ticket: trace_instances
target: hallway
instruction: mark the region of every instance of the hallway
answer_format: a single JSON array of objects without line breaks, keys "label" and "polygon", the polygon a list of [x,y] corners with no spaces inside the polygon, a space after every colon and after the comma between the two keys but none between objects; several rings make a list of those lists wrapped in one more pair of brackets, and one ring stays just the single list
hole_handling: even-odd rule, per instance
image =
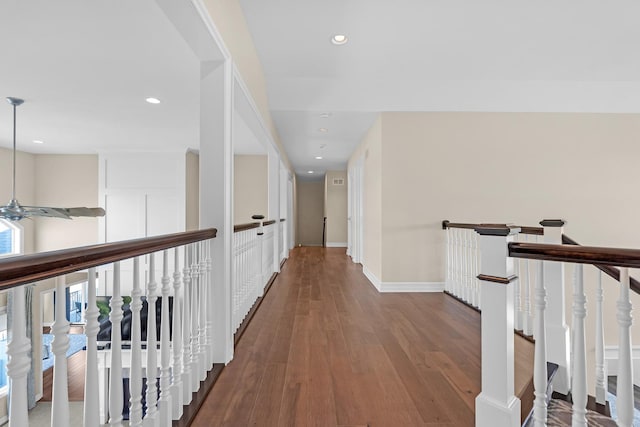
[{"label": "hallway", "polygon": [[[365,278],[359,265],[353,264],[341,248],[302,247],[294,249],[236,348],[234,360],[224,369],[194,421],[193,426],[454,426],[472,426],[474,422],[474,400],[480,389],[480,317],[478,313],[444,294],[379,294]],[[532,377],[518,374],[532,371],[533,346],[516,335],[516,395]]]}]

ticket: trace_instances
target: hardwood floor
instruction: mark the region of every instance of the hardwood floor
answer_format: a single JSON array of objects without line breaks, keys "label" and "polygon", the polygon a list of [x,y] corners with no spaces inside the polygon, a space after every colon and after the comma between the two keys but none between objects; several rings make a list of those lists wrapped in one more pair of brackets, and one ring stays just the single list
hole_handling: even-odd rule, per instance
[{"label": "hardwood floor", "polygon": [[[304,247],[295,249],[236,347],[234,360],[224,369],[194,421],[192,426],[454,426],[474,426],[474,400],[480,389],[480,314],[443,293],[423,294],[379,294],[362,274],[361,267],[350,262],[343,249],[333,248]],[[516,335],[516,391],[525,390],[531,380],[533,345]]]}]

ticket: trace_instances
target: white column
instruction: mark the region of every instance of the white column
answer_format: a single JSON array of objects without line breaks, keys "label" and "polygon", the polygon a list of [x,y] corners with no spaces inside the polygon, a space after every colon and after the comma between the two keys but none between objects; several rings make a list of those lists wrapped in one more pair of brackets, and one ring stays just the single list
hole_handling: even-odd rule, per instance
[{"label": "white column", "polygon": [[595,298],[596,300],[596,316],[595,339],[595,362],[596,392],[595,398],[597,403],[601,404],[605,404],[606,400],[606,394],[607,383],[605,375],[604,354],[604,334],[603,311],[603,299],[602,276],[602,271],[598,270],[598,279]]},{"label": "white column", "polygon": [[181,289],[181,278],[179,258],[179,249],[177,246],[174,250],[174,265],[173,282],[174,294],[173,298],[172,341],[173,358],[172,373],[173,380],[171,388],[172,402],[172,420],[179,420],[183,412],[183,404],[182,361],[182,320],[181,316],[183,301]]},{"label": "white column", "polygon": [[628,268],[620,268],[620,291],[619,298],[617,302],[617,317],[619,328],[619,351],[617,385],[617,394],[618,426],[623,427],[632,427],[633,423],[634,402],[633,377],[633,370],[631,346],[632,306],[629,297],[629,272]]},{"label": "white column", "polygon": [[586,415],[587,395],[586,343],[585,334],[586,302],[586,297],[584,293],[583,270],[583,264],[575,264],[574,270],[573,317],[573,346],[572,353],[573,357],[572,376],[572,398],[573,402],[572,411],[572,427],[587,427]]},{"label": "white column", "polygon": [[[570,390],[570,375],[571,370],[570,359],[570,331],[566,322],[565,301],[564,263],[552,261],[544,261],[544,279],[549,297],[547,308],[547,348],[549,361],[558,364],[558,370],[553,381],[553,390],[566,395]],[[539,223],[544,227],[543,244],[562,244],[562,239],[564,220],[544,220]]]},{"label": "white column", "polygon": [[9,427],[21,427],[29,425],[28,419],[27,400],[27,377],[31,364],[31,345],[26,335],[26,310],[25,289],[24,285],[10,290],[13,297],[13,309],[11,331],[11,339],[7,346],[8,361],[7,366],[7,375],[9,380],[11,395],[9,410]]},{"label": "white column", "polygon": [[482,330],[482,390],[476,399],[476,427],[520,427],[520,401],[514,394],[514,325],[513,292],[514,271],[513,260],[509,257],[507,245],[521,229],[496,226],[494,227],[481,227],[476,230],[480,235],[480,247],[482,251],[481,270]]},{"label": "white column", "polygon": [[109,396],[109,424],[117,426],[121,425],[123,417],[122,416],[124,402],[123,401],[122,362],[121,327],[121,323],[123,316],[122,308],[123,302],[120,291],[120,263],[115,261],[113,272],[113,284],[112,295],[110,303],[111,338]]},{"label": "white column", "polygon": [[234,342],[231,321],[231,295],[230,290],[232,257],[231,244],[233,233],[232,212],[233,200],[233,164],[232,129],[233,103],[233,82],[232,62],[228,60],[221,64],[219,62],[201,63],[201,87],[200,91],[201,107],[200,134],[200,228],[216,227],[218,231],[217,236],[213,241],[212,264],[214,305],[208,309],[215,315],[213,326],[214,359],[216,363],[228,363],[233,357]]},{"label": "white column", "polygon": [[536,333],[534,364],[534,393],[535,397],[534,402],[534,413],[533,415],[535,427],[546,427],[547,417],[547,369],[546,320],[546,315],[545,311],[546,307],[546,294],[545,283],[543,279],[544,274],[543,269],[543,263],[537,263],[538,270],[535,293],[535,316],[537,335]]},{"label": "white column", "polygon": [[137,427],[142,426],[142,369],[143,371],[142,360],[141,321],[140,314],[142,307],[140,280],[139,257],[133,258],[133,286],[130,307],[132,315],[131,332],[131,352],[130,375],[130,402],[129,425],[132,427]]},{"label": "white column", "polygon": [[155,253],[149,254],[149,261],[147,293],[147,332],[146,337],[147,349],[146,354],[147,358],[146,363],[146,415],[144,421],[144,426],[156,426],[158,421],[157,402],[157,335],[156,318],[157,284],[155,278]]},{"label": "white column", "polygon": [[161,281],[162,286],[161,289],[162,296],[161,307],[161,317],[160,321],[161,333],[160,347],[161,359],[160,391],[159,408],[159,416],[160,426],[165,427],[171,426],[172,416],[172,401],[170,393],[171,379],[171,365],[170,330],[169,297],[171,286],[170,287],[171,280],[169,274],[169,255],[168,250],[163,250],[163,273]]},{"label": "white column", "polygon": [[90,427],[96,427],[100,424],[99,413],[98,363],[97,354],[97,335],[99,331],[99,322],[98,324],[99,311],[96,304],[96,269],[91,267],[88,272],[87,307],[85,314],[85,322],[84,331],[87,341],[84,395],[84,402],[83,425]]}]

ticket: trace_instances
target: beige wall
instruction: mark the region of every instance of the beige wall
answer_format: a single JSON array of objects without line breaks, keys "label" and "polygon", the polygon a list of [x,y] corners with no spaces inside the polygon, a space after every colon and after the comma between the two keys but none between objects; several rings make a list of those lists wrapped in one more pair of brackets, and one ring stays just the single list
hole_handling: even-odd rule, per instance
[{"label": "beige wall", "polygon": [[251,216],[257,214],[262,214],[268,219],[268,155],[235,155],[234,160],[234,224],[242,224],[252,222]]},{"label": "beige wall", "polygon": [[[635,169],[640,153],[640,115],[521,113],[384,113],[382,117],[382,211],[383,259],[382,280],[387,281],[442,281],[444,277],[442,219],[464,222],[510,222],[534,226],[543,218],[565,218],[568,222],[566,233],[583,244],[640,247],[640,235],[636,212],[640,204],[635,198],[637,180]],[[611,227],[611,221],[630,225],[626,227]]]},{"label": "beige wall", "polygon": [[382,176],[383,172],[382,159],[382,117],[379,116],[368,132],[363,141],[353,153],[349,161],[350,169],[360,157],[364,160],[363,175],[363,224],[364,242],[362,264],[380,280],[382,276]]},{"label": "beige wall", "polygon": [[185,226],[187,231],[199,229],[199,154],[189,151],[186,155],[186,189],[185,191],[186,207]]},{"label": "beige wall", "polygon": [[[347,243],[347,184],[347,171],[327,171],[325,175],[325,202],[324,209],[327,220],[326,242],[328,247],[335,246],[342,246],[346,247]],[[334,185],[334,179],[338,179],[342,180],[343,185]]]},{"label": "beige wall", "polygon": [[322,244],[322,237],[324,205],[324,182],[320,181],[314,182],[297,181],[297,225],[296,242],[301,245],[318,246]]},{"label": "beige wall", "polygon": [[[16,157],[16,199],[23,205],[34,205],[36,202],[35,189],[35,155],[18,151]],[[12,151],[4,148],[0,148],[0,204],[5,205],[11,199],[12,185]],[[35,225],[33,221],[20,221],[20,225],[24,228],[24,253],[33,253],[35,250]]]},{"label": "beige wall", "polygon": [[[70,207],[82,206],[95,207],[99,205],[98,194],[98,155],[35,155],[35,187],[36,203],[41,206]],[[55,218],[39,218],[35,219],[37,227],[35,246],[37,252],[41,252],[65,248],[75,247],[98,243],[98,218],[80,218],[69,220],[63,220]]]},{"label": "beige wall", "polygon": [[[365,200],[377,197],[374,190],[380,183],[381,222],[378,226],[378,212],[365,202],[365,266],[372,270],[378,265],[367,255],[374,251],[378,233],[382,236],[382,280],[386,282],[440,282],[444,280],[444,235],[440,221],[447,219],[458,222],[509,222],[521,225],[536,225],[543,218],[566,218],[565,233],[582,244],[640,248],[640,224],[637,218],[638,207],[636,167],[640,154],[640,115],[627,114],[527,113],[383,113],[381,123],[376,123],[355,154],[368,150],[369,157],[365,164]],[[617,287],[610,279],[605,279],[605,317],[606,345],[615,345],[617,341],[615,306]],[[588,313],[594,313],[596,273],[594,267],[586,267],[585,272]],[[382,157],[376,174],[371,174],[371,157],[378,154],[372,148],[372,134],[376,134],[381,130]],[[567,322],[571,323],[570,301],[572,265],[566,267]],[[594,337],[589,333],[587,339],[589,366],[593,366]],[[592,331],[595,324],[594,315],[587,315],[587,325]],[[634,342],[640,341],[640,328],[633,328]],[[634,294],[631,299],[635,307],[640,303],[640,297]],[[640,277],[637,271],[631,274]]]},{"label": "beige wall", "polygon": [[287,168],[291,171],[291,165],[281,143],[270,113],[268,101],[266,83],[262,66],[260,61],[241,6],[238,0],[205,0],[205,4],[233,59],[259,110],[263,120],[270,132],[279,149],[280,156]]}]

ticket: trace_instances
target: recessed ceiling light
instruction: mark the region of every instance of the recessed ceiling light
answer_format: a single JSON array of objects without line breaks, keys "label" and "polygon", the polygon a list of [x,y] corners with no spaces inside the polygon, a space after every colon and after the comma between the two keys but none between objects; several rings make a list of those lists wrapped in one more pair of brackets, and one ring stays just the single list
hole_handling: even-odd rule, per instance
[{"label": "recessed ceiling light", "polygon": [[326,144],[321,144],[320,147],[320,149],[324,149],[326,146]]},{"label": "recessed ceiling light", "polygon": [[316,156],[315,159],[317,160],[321,160],[324,158],[321,156]]},{"label": "recessed ceiling light", "polygon": [[315,173],[313,172],[315,171],[309,171],[306,173],[311,174]]},{"label": "recessed ceiling light", "polygon": [[33,140],[33,143],[38,144],[42,144],[45,142],[41,140]]},{"label": "recessed ceiling light", "polygon": [[152,97],[148,97],[150,98],[146,98],[146,102],[153,104],[159,104],[160,102],[160,100],[156,98]]},{"label": "recessed ceiling light", "polygon": [[328,131],[328,129],[326,128],[319,128],[318,130],[323,133],[329,132]]},{"label": "recessed ceiling light", "polygon": [[331,38],[331,42],[335,45],[342,45],[346,43],[347,43],[348,39],[346,35],[340,34],[336,34]]},{"label": "recessed ceiling light", "polygon": [[331,115],[331,113],[327,112],[323,113],[321,113],[320,116],[322,118],[329,118]]}]

